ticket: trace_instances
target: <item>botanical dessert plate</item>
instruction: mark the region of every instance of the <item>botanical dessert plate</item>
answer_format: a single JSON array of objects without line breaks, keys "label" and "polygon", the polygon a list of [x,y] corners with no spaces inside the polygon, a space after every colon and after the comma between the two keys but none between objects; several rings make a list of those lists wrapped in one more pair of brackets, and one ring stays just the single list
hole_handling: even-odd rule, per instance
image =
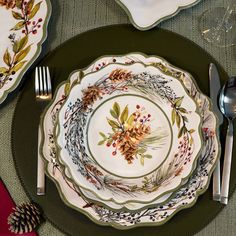
[{"label": "botanical dessert plate", "polygon": [[190,7],[201,1],[199,0],[115,0],[126,12],[128,15],[130,20],[135,27],[141,30],[147,30],[154,27],[162,21],[169,18],[174,16],[175,15],[182,9]]},{"label": "botanical dessert plate", "polygon": [[[67,205],[79,211],[87,216],[96,223],[102,225],[109,225],[119,229],[128,229],[141,226],[151,226],[163,224],[170,219],[175,214],[182,209],[191,207],[196,201],[199,195],[204,193],[208,187],[211,175],[217,160],[220,154],[220,148],[218,138],[216,134],[217,127],[216,118],[212,111],[209,110],[211,105],[209,99],[200,92],[192,78],[188,73],[173,66],[172,66],[163,59],[155,56],[148,56],[138,53],[134,53],[123,56],[113,56],[103,57],[97,60],[89,67],[77,73],[74,73],[70,80],[66,81],[59,86],[53,101],[47,108],[44,115],[41,120],[42,135],[41,144],[41,153],[46,163],[46,174],[54,181],[63,200]],[[121,63],[130,64],[141,61],[146,64],[153,65],[160,69],[164,72],[173,76],[181,80],[186,87],[190,96],[197,102],[203,121],[202,125],[203,137],[203,148],[198,162],[196,170],[187,183],[187,184],[174,193],[171,197],[165,204],[151,207],[148,209],[137,211],[135,214],[128,211],[115,212],[108,209],[92,203],[82,195],[72,181],[65,177],[63,168],[56,158],[56,151],[53,131],[59,110],[64,103],[71,89],[75,83],[79,82],[82,74],[86,74],[92,71],[95,71],[110,63],[114,63],[114,61]]]},{"label": "botanical dessert plate", "polygon": [[6,99],[7,95],[15,89],[19,84],[24,74],[36,59],[40,53],[42,44],[46,38],[47,34],[47,26],[51,12],[51,5],[49,0],[42,1],[36,0],[0,0],[0,30],[1,28],[0,40],[0,104]]},{"label": "botanical dessert plate", "polygon": [[184,179],[189,177],[193,170],[201,149],[200,117],[195,102],[189,97],[180,81],[163,73],[155,67],[137,63],[126,65],[116,63],[105,67],[98,71],[85,75],[81,82],[72,88],[66,102],[61,109],[58,116],[58,134],[57,143],[60,149],[59,157],[73,178],[75,183],[82,187],[91,191],[103,200],[113,200],[119,204],[133,201],[147,203],[179,187]]}]

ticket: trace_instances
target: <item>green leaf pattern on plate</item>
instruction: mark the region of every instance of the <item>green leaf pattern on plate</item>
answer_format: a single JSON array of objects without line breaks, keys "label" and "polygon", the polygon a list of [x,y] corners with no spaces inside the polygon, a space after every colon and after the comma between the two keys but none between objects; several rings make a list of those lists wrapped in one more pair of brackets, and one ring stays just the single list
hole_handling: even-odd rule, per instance
[{"label": "green leaf pattern on plate", "polygon": [[[5,64],[5,66],[0,67],[0,89],[4,87],[9,81],[13,80],[17,73],[24,65],[24,64],[28,62],[28,59],[24,60],[28,55],[31,49],[31,45],[28,41],[29,35],[36,35],[41,28],[41,23],[43,20],[42,18],[34,19],[36,16],[40,8],[41,2],[35,3],[35,0],[31,0],[27,1],[23,0],[19,0],[15,1],[6,1],[0,2],[0,7],[6,7],[7,10],[12,10],[12,17],[18,22],[10,29],[13,33],[8,36],[11,42],[11,49],[9,46],[5,51],[3,57],[3,61]],[[21,36],[16,37],[15,31],[21,31]]]}]

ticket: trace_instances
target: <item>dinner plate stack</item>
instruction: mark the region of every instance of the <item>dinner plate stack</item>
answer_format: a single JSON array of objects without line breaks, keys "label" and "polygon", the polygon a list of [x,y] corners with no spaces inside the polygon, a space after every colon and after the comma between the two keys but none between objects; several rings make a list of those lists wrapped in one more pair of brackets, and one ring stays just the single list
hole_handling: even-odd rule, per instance
[{"label": "dinner plate stack", "polygon": [[145,225],[160,225],[168,220],[181,209],[192,206],[196,201],[197,197],[207,189],[210,177],[219,154],[219,144],[216,132],[217,123],[216,118],[210,108],[210,101],[199,89],[190,74],[170,64],[162,58],[155,56],[149,56],[139,53],[133,53],[122,56],[105,56],[98,59],[87,68],[74,71],[67,80],[58,87],[53,100],[46,109],[41,119],[41,153],[46,163],[46,172],[55,182],[62,198],[66,204],[83,213],[98,224],[109,225],[119,229],[125,229]]}]

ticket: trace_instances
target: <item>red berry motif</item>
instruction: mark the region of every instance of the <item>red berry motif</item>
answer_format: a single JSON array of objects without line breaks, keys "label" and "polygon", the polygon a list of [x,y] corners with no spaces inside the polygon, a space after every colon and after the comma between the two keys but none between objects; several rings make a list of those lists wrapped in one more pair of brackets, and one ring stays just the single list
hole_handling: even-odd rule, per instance
[{"label": "red berry motif", "polygon": [[115,151],[113,151],[112,154],[114,156],[118,153]]},{"label": "red berry motif", "polygon": [[208,131],[208,128],[203,128],[203,131],[206,132]]}]

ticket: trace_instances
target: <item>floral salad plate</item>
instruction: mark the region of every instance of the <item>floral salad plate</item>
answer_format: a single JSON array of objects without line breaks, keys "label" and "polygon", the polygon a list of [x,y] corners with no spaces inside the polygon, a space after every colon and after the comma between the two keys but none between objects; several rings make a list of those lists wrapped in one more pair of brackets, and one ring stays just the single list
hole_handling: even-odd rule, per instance
[{"label": "floral salad plate", "polygon": [[0,30],[1,28],[0,40],[0,104],[6,99],[7,95],[15,89],[19,84],[24,74],[36,59],[41,51],[42,44],[46,38],[47,34],[47,27],[51,12],[51,5],[49,0],[39,1],[41,0],[0,0]]},{"label": "floral salad plate", "polygon": [[[122,56],[107,56],[98,59],[90,66],[73,74],[70,79],[64,82],[59,86],[52,102],[47,108],[41,119],[41,152],[46,164],[46,174],[54,181],[63,200],[67,205],[75,209],[89,217],[94,222],[101,225],[109,225],[118,229],[129,229],[134,227],[160,225],[171,219],[172,216],[182,209],[191,207],[196,202],[199,195],[204,193],[208,187],[211,175],[220,154],[220,149],[218,137],[216,133],[218,128],[216,117],[210,109],[211,106],[209,98],[201,93],[192,77],[186,72],[171,65],[163,59],[155,56],[149,56],[139,53],[134,53]],[[165,73],[169,74],[183,82],[186,88],[188,93],[196,102],[202,118],[203,146],[199,160],[197,163],[196,170],[182,187],[168,196],[163,204],[155,205],[146,209],[139,210],[134,213],[127,210],[114,211],[99,204],[93,203],[86,198],[77,187],[72,180],[65,176],[64,168],[57,158],[57,151],[55,143],[55,137],[53,131],[57,123],[57,119],[58,113],[65,102],[70,90],[81,80],[82,75],[95,71],[100,70],[103,66],[115,62],[126,64],[131,64],[135,62],[142,62],[148,65],[154,65]],[[139,203],[131,203],[134,205]]]},{"label": "floral salad plate", "polygon": [[150,29],[154,27],[162,21],[166,19],[170,18],[177,14],[182,9],[190,7],[201,1],[199,0],[115,0],[126,12],[130,20],[134,26],[140,30],[146,30]]},{"label": "floral salad plate", "polygon": [[182,183],[193,171],[202,146],[200,129],[201,119],[195,102],[188,94],[181,82],[177,79],[163,73],[158,68],[138,63],[127,65],[115,63],[107,66],[98,71],[87,74],[80,82],[72,88],[69,95],[58,116],[58,128],[57,143],[60,150],[59,158],[76,183],[84,189],[90,190],[101,199],[106,201],[111,200],[119,204],[130,202],[136,202],[149,203],[161,196],[180,187]]}]

